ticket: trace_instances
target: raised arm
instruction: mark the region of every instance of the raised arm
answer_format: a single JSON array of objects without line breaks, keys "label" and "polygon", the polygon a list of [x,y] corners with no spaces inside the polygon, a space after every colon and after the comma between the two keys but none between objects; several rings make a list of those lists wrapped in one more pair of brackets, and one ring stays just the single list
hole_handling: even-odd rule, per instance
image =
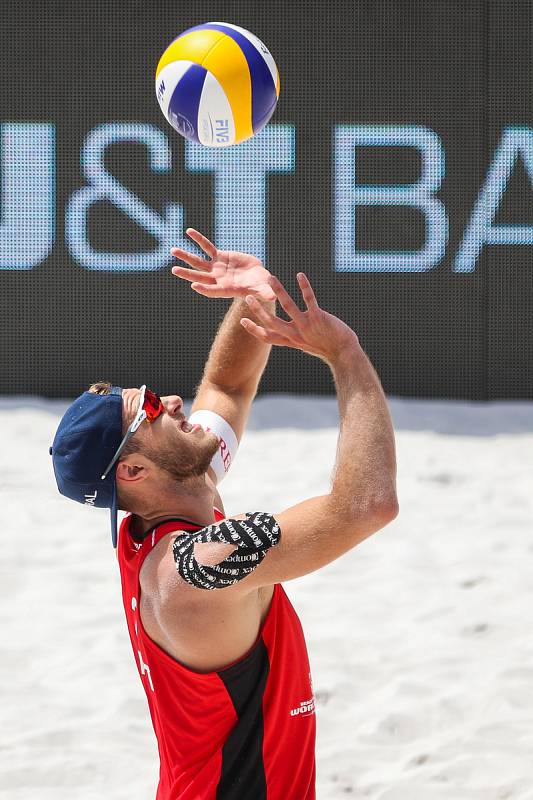
[{"label": "raised arm", "polygon": [[221,251],[203,235],[191,228],[186,232],[204,251],[209,261],[177,248],[172,251],[173,255],[186,262],[190,268],[173,267],[173,274],[190,282],[193,290],[199,294],[212,298],[234,298],[214,340],[192,408],[192,413],[199,410],[213,411],[225,419],[240,440],[247,422],[249,412],[270,353],[271,345],[248,335],[240,323],[243,316],[250,316],[250,310],[244,299],[246,295],[253,295],[271,314],[275,314],[275,295],[268,283],[269,273],[257,258],[247,254],[231,251]]},{"label": "raised arm", "polygon": [[336,386],[340,415],[340,427],[335,468],[330,493],[310,499],[274,515],[281,532],[279,544],[271,549],[255,572],[242,581],[242,589],[266,585],[300,576],[313,571],[334,560],[391,521],[397,514],[395,445],[392,424],[385,397],[378,376],[364,353],[354,332],[339,319],[319,308],[310,284],[301,272],[298,279],[306,305],[306,312],[301,312],[276,278],[272,278],[271,283],[282,306],[291,319],[287,322],[273,317],[259,307],[253,298],[249,298],[249,304],[262,325],[246,320],[242,323],[250,333],[265,342],[294,347],[321,358],[330,366]]},{"label": "raised arm", "polygon": [[[269,282],[290,321],[277,318],[250,296],[246,299],[258,322],[243,317],[239,324],[262,343],[293,347],[323,359],[331,368],[336,387],[341,420],[335,468],[331,488],[327,494],[314,497],[285,510],[247,513],[211,524],[194,535],[178,535],[172,545],[172,557],[179,574],[195,593],[208,589],[225,589],[229,597],[304,575],[320,568],[342,555],[391,521],[398,512],[394,434],[385,396],[376,373],[360,346],[357,335],[341,320],[320,308],[307,278],[299,272],[298,280],[306,308],[301,311],[276,278],[270,277]],[[296,469],[306,469],[304,464],[295,464]],[[309,431],[310,449],[313,432]]]},{"label": "raised arm", "polygon": [[[213,342],[191,410],[208,409],[220,414],[232,427],[239,441],[242,437],[253,400],[255,396],[272,347],[248,335],[240,324],[242,318],[249,315],[249,309],[244,300],[235,299],[224,318]],[[265,303],[274,314],[275,302]]]}]

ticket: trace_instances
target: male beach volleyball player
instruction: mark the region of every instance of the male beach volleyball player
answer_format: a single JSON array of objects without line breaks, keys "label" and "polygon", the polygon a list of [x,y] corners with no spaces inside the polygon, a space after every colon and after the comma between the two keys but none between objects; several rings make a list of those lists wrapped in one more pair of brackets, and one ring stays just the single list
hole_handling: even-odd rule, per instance
[{"label": "male beach volleyball player", "polygon": [[[161,765],[157,800],[312,800],[315,796],[315,725],[313,691],[302,627],[280,583],[322,568],[389,522],[397,513],[394,436],[386,401],[379,381],[354,332],[340,320],[320,308],[306,276],[297,274],[305,309],[301,311],[278,281],[251,255],[220,251],[197,231],[189,230],[189,236],[205,250],[208,262],[183,250],[171,251],[191,267],[174,267],[174,274],[190,282],[195,291],[208,297],[235,297],[213,344],[188,422],[179,395],[160,398],[145,387],[124,389],[103,383],[94,385],[70,406],[60,423],[51,449],[58,489],[73,500],[111,508],[113,541],[116,545],[116,506],[131,513],[121,523],[117,549],[129,633],[158,741]],[[272,344],[296,348],[324,360],[331,368],[337,392],[341,420],[335,468],[330,492],[287,509],[248,512],[226,519],[216,485],[231,463]],[[288,316],[288,322],[275,316],[276,298]],[[308,459],[318,459],[310,429]],[[305,471],[305,461],[294,464],[294,470]]]}]

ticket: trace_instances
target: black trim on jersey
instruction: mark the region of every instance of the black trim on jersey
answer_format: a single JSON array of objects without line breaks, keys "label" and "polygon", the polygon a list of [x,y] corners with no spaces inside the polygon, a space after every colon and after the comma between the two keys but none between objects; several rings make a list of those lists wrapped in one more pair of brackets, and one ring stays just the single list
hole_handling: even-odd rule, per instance
[{"label": "black trim on jersey", "polygon": [[215,800],[266,800],[267,795],[266,780],[263,758],[264,725],[262,703],[270,667],[267,648],[261,638],[245,659],[217,673],[225,685],[238,717],[236,724],[222,748],[222,762],[221,773]]}]

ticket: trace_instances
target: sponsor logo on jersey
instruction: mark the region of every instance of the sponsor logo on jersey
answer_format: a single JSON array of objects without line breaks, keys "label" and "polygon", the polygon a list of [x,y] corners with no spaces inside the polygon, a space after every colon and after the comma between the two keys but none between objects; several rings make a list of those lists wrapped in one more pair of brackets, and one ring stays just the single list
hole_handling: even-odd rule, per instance
[{"label": "sponsor logo on jersey", "polygon": [[301,701],[300,706],[290,710],[290,716],[292,717],[300,715],[305,716],[310,715],[315,713],[315,700],[313,696],[309,700]]},{"label": "sponsor logo on jersey", "polygon": [[315,713],[315,700],[313,687],[312,676],[310,671],[308,675],[311,694],[311,699],[301,702],[299,707],[290,710],[290,716],[292,717],[301,715],[304,716],[310,715]]}]

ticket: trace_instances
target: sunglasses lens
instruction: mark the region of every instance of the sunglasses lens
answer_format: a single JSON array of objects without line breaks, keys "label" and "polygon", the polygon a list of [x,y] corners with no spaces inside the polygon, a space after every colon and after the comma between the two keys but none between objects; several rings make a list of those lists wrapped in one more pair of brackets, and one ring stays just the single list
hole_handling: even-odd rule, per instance
[{"label": "sunglasses lens", "polygon": [[163,412],[163,406],[159,396],[150,390],[146,388],[143,407],[146,413],[147,419],[151,422],[155,420]]}]

